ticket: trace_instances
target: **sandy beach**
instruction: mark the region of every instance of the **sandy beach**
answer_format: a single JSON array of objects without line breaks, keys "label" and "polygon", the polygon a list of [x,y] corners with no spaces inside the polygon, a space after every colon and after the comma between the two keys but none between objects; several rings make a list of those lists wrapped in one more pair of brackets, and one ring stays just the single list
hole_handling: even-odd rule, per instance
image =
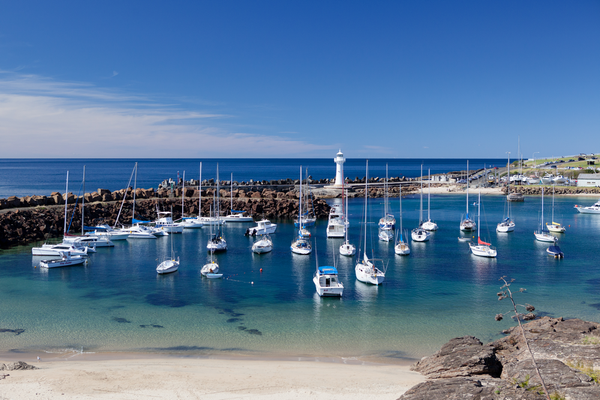
[{"label": "sandy beach", "polygon": [[0,375],[10,374],[0,381],[0,400],[33,399],[138,399],[142,398],[173,399],[328,399],[395,399],[414,385],[425,380],[423,376],[409,370],[409,365],[357,364],[345,364],[340,362],[292,361],[229,359],[152,358],[106,359],[28,362],[40,369],[35,370],[15,371],[1,371]]}]

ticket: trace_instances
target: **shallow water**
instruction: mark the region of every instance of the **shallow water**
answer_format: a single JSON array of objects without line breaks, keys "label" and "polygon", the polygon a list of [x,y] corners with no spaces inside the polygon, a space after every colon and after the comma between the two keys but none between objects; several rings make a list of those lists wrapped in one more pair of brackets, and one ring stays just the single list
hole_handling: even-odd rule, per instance
[{"label": "shallow water", "polygon": [[[229,250],[216,256],[225,278],[219,281],[202,278],[199,270],[209,257],[205,249],[209,229],[191,230],[172,237],[175,251],[182,259],[178,273],[158,277],[154,268],[170,251],[170,238],[116,242],[113,249],[98,249],[87,266],[48,270],[37,268],[40,258],[32,257],[29,246],[0,252],[0,329],[24,329],[23,333],[0,332],[0,352],[59,352],[64,350],[157,352],[197,355],[234,355],[269,356],[418,358],[432,353],[453,336],[475,335],[485,342],[500,337],[500,332],[513,324],[509,318],[495,323],[494,314],[511,310],[508,301],[498,302],[499,276],[516,278],[513,288],[527,287],[527,293],[516,293],[518,303],[532,303],[541,315],[572,317],[600,321],[600,269],[598,262],[600,220],[598,216],[577,214],[572,205],[593,203],[592,198],[556,198],[555,220],[567,226],[567,233],[558,237],[566,259],[556,260],[546,255],[547,244],[534,241],[533,233],[539,221],[540,197],[528,197],[525,202],[512,204],[517,227],[514,233],[497,234],[494,226],[503,218],[504,196],[483,196],[482,237],[498,248],[497,260],[471,256],[467,243],[458,241],[460,216],[465,210],[465,195],[432,195],[432,216],[440,228],[427,243],[411,243],[411,256],[395,256],[392,243],[378,242],[374,223],[368,225],[370,252],[387,263],[386,281],[379,288],[355,281],[354,259],[337,256],[342,240],[325,238],[326,222],[320,221],[310,230],[316,240],[319,266],[336,264],[345,287],[343,299],[317,297],[312,279],[316,264],[315,250],[311,256],[292,255],[289,246],[295,232],[291,221],[279,221],[277,233],[272,235],[275,251],[259,256],[250,252],[253,239],[243,236],[248,224],[226,224],[224,231]],[[360,244],[363,199],[350,200],[351,242]],[[405,229],[413,229],[418,223],[419,197],[410,195],[403,200]],[[376,222],[384,212],[381,198],[369,201],[371,221]],[[398,199],[390,199],[390,207],[398,214]],[[546,217],[550,216],[550,201],[546,201]],[[476,218],[475,206],[469,212]]]}]

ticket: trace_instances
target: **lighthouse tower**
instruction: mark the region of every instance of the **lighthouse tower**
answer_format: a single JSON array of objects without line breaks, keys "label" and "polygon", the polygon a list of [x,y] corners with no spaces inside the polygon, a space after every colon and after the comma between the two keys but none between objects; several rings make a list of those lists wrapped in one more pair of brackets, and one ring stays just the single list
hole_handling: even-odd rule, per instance
[{"label": "lighthouse tower", "polygon": [[336,156],[337,157],[333,159],[336,164],[336,173],[335,182],[333,186],[336,187],[340,187],[340,189],[343,185],[344,180],[343,165],[345,161],[343,154],[340,149]]}]

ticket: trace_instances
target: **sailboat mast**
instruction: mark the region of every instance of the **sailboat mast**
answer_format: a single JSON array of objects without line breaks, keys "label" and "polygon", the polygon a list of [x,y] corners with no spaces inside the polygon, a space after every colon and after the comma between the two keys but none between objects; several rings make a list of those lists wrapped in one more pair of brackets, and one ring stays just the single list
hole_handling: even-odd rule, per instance
[{"label": "sailboat mast", "polygon": [[199,167],[199,183],[198,187],[199,197],[199,209],[198,216],[201,217],[202,211],[201,204],[201,200],[202,176],[202,162],[200,162]]},{"label": "sailboat mast", "polygon": [[66,183],[65,200],[65,210],[63,234],[66,235],[67,231],[67,222],[66,224],[67,216],[67,209],[68,191],[68,187],[69,171],[67,171]]},{"label": "sailboat mast", "polygon": [[366,170],[365,191],[365,213],[364,226],[365,230],[364,243],[364,257],[366,260],[367,256],[366,254],[367,250],[367,221],[368,199],[368,160],[366,160]]},{"label": "sailboat mast", "polygon": [[302,166],[300,166],[300,170],[299,199],[299,214],[298,221],[299,229],[299,233],[301,233],[302,227]]},{"label": "sailboat mast", "polygon": [[430,169],[428,169],[428,220],[431,221],[430,214],[430,188],[431,182]]},{"label": "sailboat mast", "polygon": [[552,221],[550,222],[554,222],[554,201],[555,187],[553,183],[553,189],[552,206]]},{"label": "sailboat mast", "polygon": [[83,187],[82,206],[82,212],[81,210],[82,218],[82,224],[81,222],[82,228],[82,235],[86,234],[85,233],[84,231],[85,229],[84,220],[85,200],[85,177],[86,167],[84,164],[83,171]]},{"label": "sailboat mast", "polygon": [[233,173],[231,173],[230,184],[230,214],[233,215]]},{"label": "sailboat mast", "polygon": [[[183,172],[183,177],[182,194],[182,214],[181,216],[183,220],[184,214],[184,207],[185,189],[185,169]],[[173,218],[173,214],[171,210],[171,215]]]},{"label": "sailboat mast", "polygon": [[132,219],[135,219],[135,202],[136,194],[137,176],[137,168],[138,164],[136,161],[135,165],[134,169],[135,169],[134,187],[133,194],[133,208]]},{"label": "sailboat mast", "polygon": [[403,225],[402,218],[402,197],[401,188],[401,184],[400,182],[399,189],[399,197],[400,215],[400,237],[402,238]]},{"label": "sailboat mast", "polygon": [[480,220],[480,211],[481,195],[481,191],[479,191],[478,206],[478,219],[477,223],[478,231],[478,241],[480,237],[480,225],[481,227]]},{"label": "sailboat mast", "polygon": [[219,169],[219,165],[217,162],[217,169],[216,173],[217,177],[217,189],[216,204],[216,208],[215,212],[217,217],[217,221],[219,221],[220,217],[220,188]]},{"label": "sailboat mast", "polygon": [[388,165],[386,162],[386,172],[385,189],[384,187],[385,193],[384,192],[385,197],[384,212],[384,217],[386,217],[388,213]]},{"label": "sailboat mast", "polygon": [[423,218],[423,181],[422,183],[423,177],[423,164],[421,164],[421,175],[420,179],[421,183],[420,198],[420,215],[419,226],[421,226]]},{"label": "sailboat mast", "polygon": [[541,229],[543,232],[544,228],[544,187],[542,187],[542,200],[541,221]]},{"label": "sailboat mast", "polygon": [[468,204],[469,186],[469,162],[467,159],[467,163],[466,180],[467,184],[466,203],[466,219],[468,219],[468,210],[469,202]]}]

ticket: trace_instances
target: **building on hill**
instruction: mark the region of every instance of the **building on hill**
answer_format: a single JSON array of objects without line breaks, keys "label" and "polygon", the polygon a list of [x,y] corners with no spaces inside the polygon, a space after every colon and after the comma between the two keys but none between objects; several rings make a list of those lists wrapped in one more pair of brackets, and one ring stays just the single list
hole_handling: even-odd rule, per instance
[{"label": "building on hill", "polygon": [[579,174],[577,181],[577,186],[580,187],[600,187],[600,174],[587,174],[581,173],[583,174]]}]

